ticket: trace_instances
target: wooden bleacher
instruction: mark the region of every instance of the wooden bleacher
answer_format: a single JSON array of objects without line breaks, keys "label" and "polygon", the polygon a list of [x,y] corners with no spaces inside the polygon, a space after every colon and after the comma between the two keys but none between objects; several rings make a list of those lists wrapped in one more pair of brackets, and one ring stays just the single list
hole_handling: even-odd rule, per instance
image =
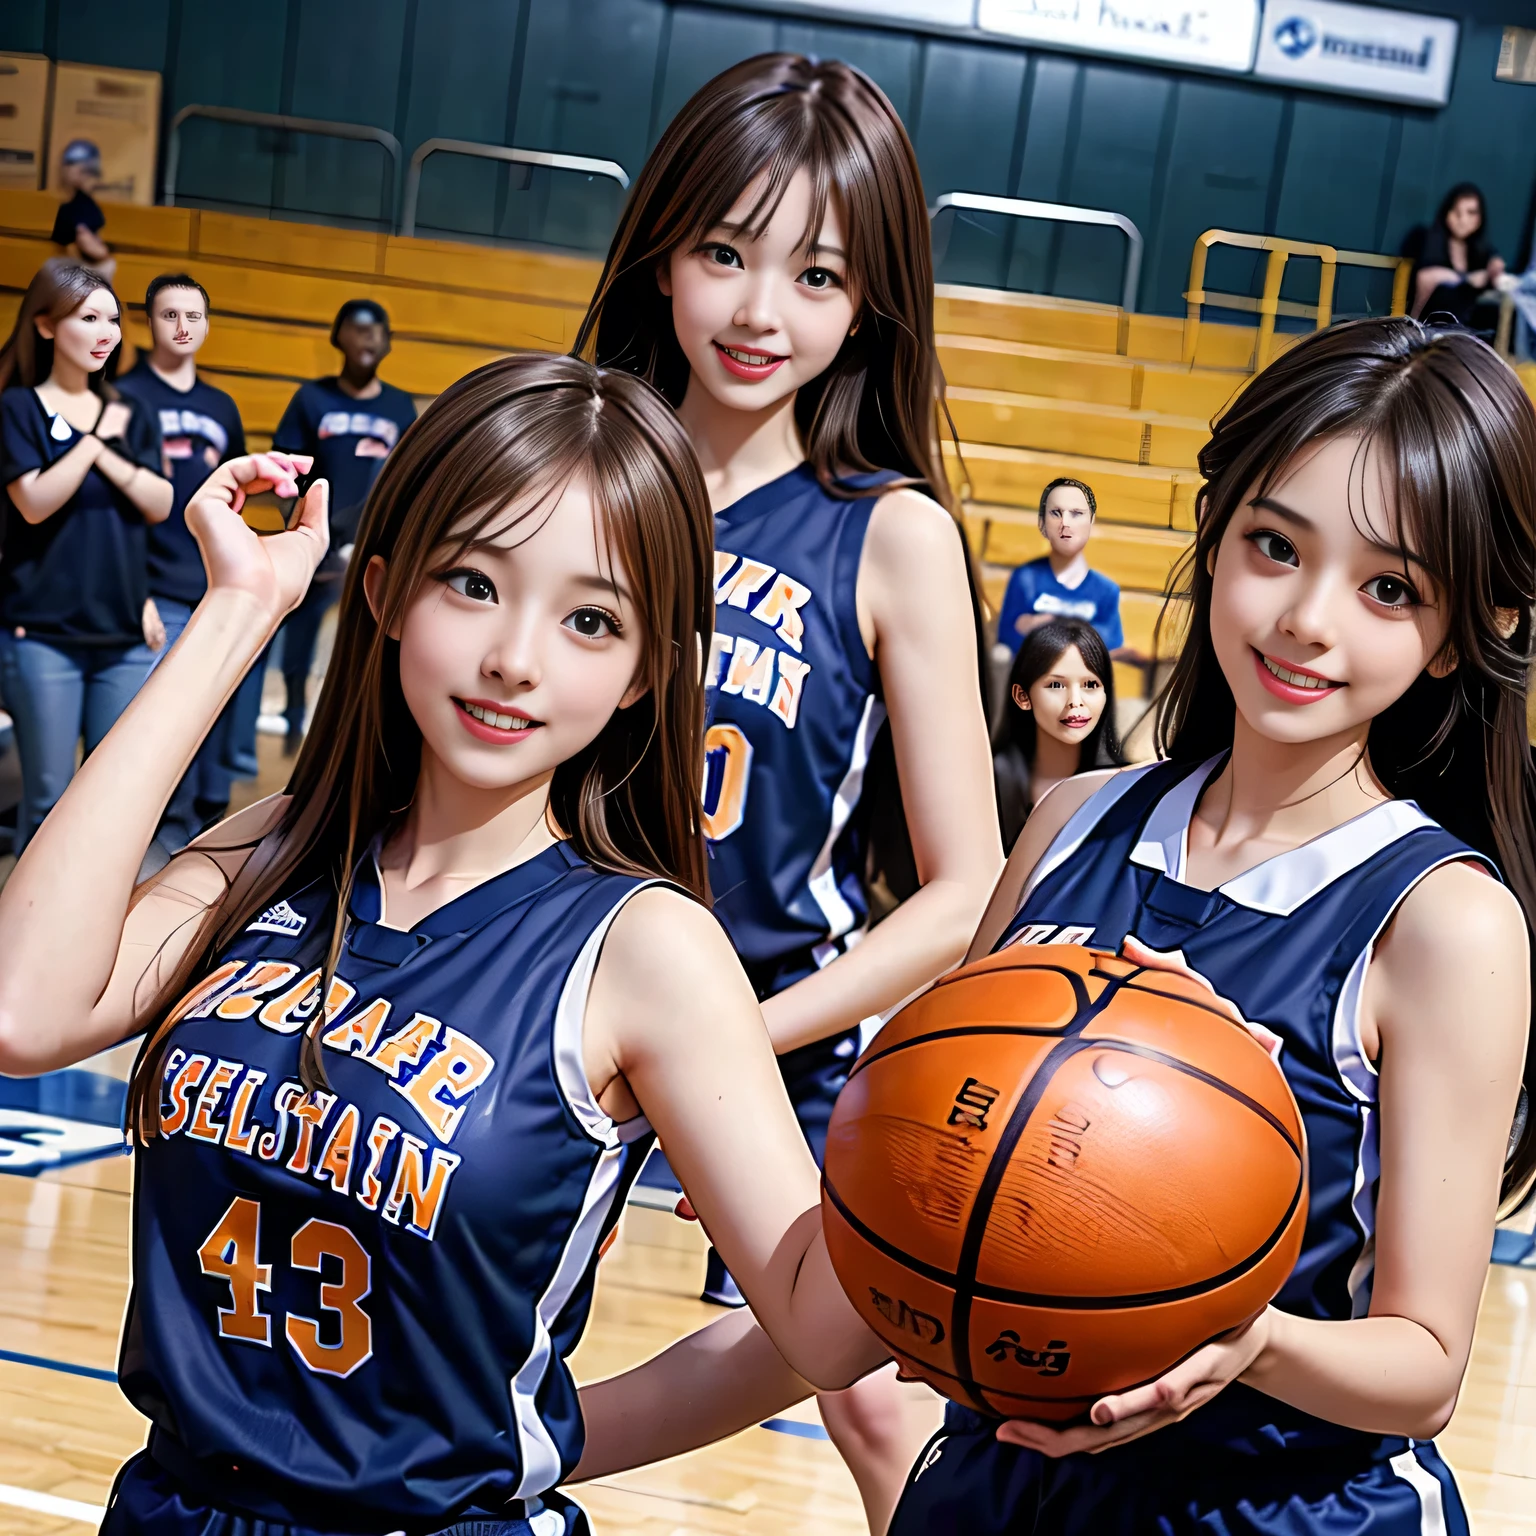
[{"label": "wooden bleacher", "polygon": [[[1182,362],[1183,321],[1124,312],[1119,307],[970,288],[940,287],[934,315],[960,451],[946,446],[946,463],[966,499],[967,522],[994,606],[1011,567],[1044,551],[1034,515],[1043,485],[1063,474],[1093,485],[1100,508],[1093,563],[1120,584],[1127,645],[1150,659],[1168,577],[1192,539],[1198,456],[1211,420],[1252,375],[1253,328],[1204,323],[1193,368]],[[205,211],[110,204],[106,211],[131,343],[148,343],[140,298],[150,278],[168,269],[186,269],[211,291],[215,319],[199,366],[237,399],[252,445],[264,447],[297,383],[336,368],[328,333],[337,308],[348,298],[372,296],[390,311],[395,343],[383,373],[425,401],[471,368],[512,350],[568,350],[600,268],[594,260],[552,253],[413,239]],[[57,205],[52,193],[0,192],[0,326],[9,331],[26,284],[53,247],[48,239]],[[1124,668],[1120,687],[1138,692],[1146,683],[1143,670]],[[1536,369],[1526,368],[1525,384],[1536,393]]]}]

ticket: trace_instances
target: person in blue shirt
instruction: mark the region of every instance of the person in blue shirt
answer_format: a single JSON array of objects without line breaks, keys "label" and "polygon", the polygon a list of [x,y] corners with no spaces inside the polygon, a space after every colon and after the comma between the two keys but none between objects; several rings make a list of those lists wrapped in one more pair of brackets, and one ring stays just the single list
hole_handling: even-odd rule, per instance
[{"label": "person in blue shirt", "polygon": [[[150,629],[157,618],[161,634],[160,656],[175,644],[207,589],[201,554],[185,520],[185,506],[209,474],[223,462],[245,455],[244,429],[234,399],[198,377],[195,358],[209,335],[209,299],[206,289],[187,273],[157,275],[148,288],[144,302],[153,346],[118,383],[123,396],[139,403],[160,424],[162,467],[175,492],[170,517],[148,529],[148,583],[151,607]],[[231,759],[231,731],[241,693],[260,678],[253,672],[223,710],[173,796],[156,839],[158,857],[163,860],[185,845],[203,826],[227,810],[235,767]]]},{"label": "person in blue shirt", "polygon": [[296,752],[304,730],[307,682],[314,659],[321,619],[340,594],[340,581],[364,505],[385,459],[417,416],[411,395],[379,379],[376,372],[391,350],[390,324],[385,308],[370,299],[352,299],[340,306],[330,338],[345,360],[340,374],[303,383],[286,408],[274,435],[273,446],[277,451],[308,456],[331,486],[333,546],[298,609],[287,618],[282,630],[282,670],[286,688],[287,754]]},{"label": "person in blue shirt", "polygon": [[1041,496],[1037,524],[1051,546],[1048,554],[1017,568],[1009,579],[999,616],[997,642],[1015,654],[1025,634],[1054,618],[1078,618],[1095,625],[1111,654],[1124,648],[1117,583],[1088,567],[1086,550],[1096,518],[1096,499],[1088,484],[1064,476],[1049,482]]}]

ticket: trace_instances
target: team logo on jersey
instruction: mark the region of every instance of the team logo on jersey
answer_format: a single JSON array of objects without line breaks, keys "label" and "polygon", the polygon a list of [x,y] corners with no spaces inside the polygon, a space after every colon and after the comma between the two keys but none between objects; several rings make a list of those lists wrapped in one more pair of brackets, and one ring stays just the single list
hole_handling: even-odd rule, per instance
[{"label": "team logo on jersey", "polygon": [[282,900],[262,913],[257,919],[248,925],[246,931],[272,934],[285,937],[297,937],[302,931],[307,922],[307,918],[293,909],[286,900]]},{"label": "team logo on jersey", "polygon": [[1025,945],[1068,944],[1085,945],[1089,943],[1095,930],[1093,925],[1069,925],[1061,926],[1051,923],[1031,923],[1023,927],[1012,942]]}]

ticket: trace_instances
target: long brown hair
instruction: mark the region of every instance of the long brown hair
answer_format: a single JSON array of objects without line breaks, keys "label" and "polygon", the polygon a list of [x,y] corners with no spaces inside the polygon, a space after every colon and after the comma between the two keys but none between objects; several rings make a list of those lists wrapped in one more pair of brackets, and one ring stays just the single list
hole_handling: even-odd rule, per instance
[{"label": "long brown hair", "polygon": [[[275,829],[259,842],[179,965],[141,1016],[157,1020],[135,1067],[128,1124],[142,1142],[158,1133],[162,1066],[174,1017],[167,1012],[211,959],[266,907],[316,878],[330,881],[337,894],[330,948],[317,996],[326,998],[340,951],[354,866],[371,841],[397,827],[416,789],[422,737],[400,690],[398,642],[388,639],[425,579],[452,566],[469,546],[539,514],[537,507],[508,520],[512,502],[547,504],[571,477],[582,474],[590,485],[610,555],[630,579],[643,630],[643,698],[616,713],[591,744],[555,770],[550,812],[579,854],[608,871],[665,878],[709,900],[701,814],[703,702],[701,658],[708,654],[712,620],[712,525],[702,476],[682,428],[655,391],[627,374],[603,371],[573,358],[522,355],[477,369],[437,398],[389,457],[366,505],[340,603],[335,647],[315,716],[288,786],[289,801]],[[301,1052],[301,1075],[308,1088],[325,1084],[317,1037],[325,1009],[319,1006]],[[388,562],[378,621],[366,602],[361,575],[376,554]]]},{"label": "long brown hair", "polygon": [[[1536,920],[1536,777],[1526,731],[1526,700],[1532,657],[1532,610],[1536,597],[1536,413],[1516,376],[1492,350],[1465,330],[1434,330],[1402,317],[1356,321],[1313,334],[1269,365],[1219,418],[1198,462],[1206,481],[1197,497],[1198,532],[1176,582],[1190,605],[1188,635],[1158,704],[1158,749],[1178,761],[1201,761],[1232,746],[1236,705],[1214,651],[1210,629],[1214,558],[1232,515],[1250,495],[1263,495],[1300,450],[1318,439],[1349,433],[1383,456],[1395,494],[1396,538],[1419,557],[1446,595],[1450,624],[1442,659],[1455,668],[1445,679],[1425,673],[1370,725],[1370,765],[1394,796],[1413,799],[1440,824],[1495,861],[1531,923]],[[1536,1117],[1529,1112],[1536,1085],[1536,1041],[1528,1046],[1521,1111],[1505,1175],[1504,1194],[1515,1197],[1536,1175]]]},{"label": "long brown hair", "polygon": [[[53,342],[39,334],[34,323],[39,317],[55,323],[65,318],[97,291],[106,290],[122,310],[111,283],[99,273],[76,261],[57,257],[44,261],[26,289],[13,330],[0,353],[0,389],[17,385],[32,389],[48,379],[53,365]],[[121,351],[121,342],[102,367],[87,374],[90,388],[105,400],[114,401],[121,397],[111,382]]]},{"label": "long brown hair", "polygon": [[[825,491],[838,497],[880,496],[899,483],[922,489],[951,512],[964,550],[975,632],[978,685],[986,708],[987,653],[980,580],[944,465],[937,432],[941,414],[954,441],[934,335],[931,236],[916,155],[895,108],[875,83],[847,62],[771,52],[736,64],[702,86],[677,114],[651,153],[629,197],[573,350],[606,367],[624,369],[653,383],[675,408],[685,397],[690,368],[673,329],[670,301],[658,287],[658,269],[673,251],[721,224],[748,187],[762,175],[760,196],[736,232],[755,239],[769,223],[795,173],[807,170],[814,192],[805,240],[814,245],[830,198],[843,216],[851,288],[859,306],[856,326],[827,370],[796,393],[795,420],[806,455]],[[879,876],[899,899],[913,892],[918,883],[901,801],[889,725],[875,741],[857,815],[869,819],[872,881]],[[841,477],[877,470],[895,471],[899,480],[852,485]]]},{"label": "long brown hair", "polygon": [[761,195],[737,232],[756,239],[770,221],[796,171],[808,171],[814,192],[806,242],[814,244],[831,197],[844,217],[850,285],[859,304],[858,324],[827,371],[798,392],[794,414],[807,457],[825,488],[834,494],[859,494],[837,484],[848,471],[894,470],[954,510],[935,434],[944,389],[934,341],[931,241],[919,170],[911,143],[891,103],[869,78],[847,63],[776,52],[748,59],[708,81],[682,108],[651,153],[626,204],[574,351],[648,379],[676,408],[683,400],[690,372],[656,275],[670,253],[720,224],[751,183],[764,174]]}]

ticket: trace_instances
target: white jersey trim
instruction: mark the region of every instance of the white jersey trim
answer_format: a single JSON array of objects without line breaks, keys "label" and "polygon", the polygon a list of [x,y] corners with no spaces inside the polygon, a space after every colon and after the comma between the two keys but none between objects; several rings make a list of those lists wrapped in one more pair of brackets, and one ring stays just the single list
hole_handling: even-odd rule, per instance
[{"label": "white jersey trim", "polygon": [[583,1023],[592,981],[606,936],[619,912],[637,892],[661,882],[648,881],[627,890],[588,937],[569,973],[556,1009],[553,1037],[554,1068],[560,1091],[581,1127],[602,1149],[588,1182],[581,1210],[535,1312],[533,1341],[526,1359],[510,1381],[510,1395],[523,1472],[515,1496],[532,1499],[554,1486],[561,1475],[560,1453],[539,1413],[537,1397],[553,1358],[552,1329],[593,1260],[600,1237],[617,1197],[627,1157],[626,1144],[650,1129],[641,1116],[619,1124],[600,1109],[587,1079],[582,1056]]},{"label": "white jersey trim", "polygon": [[885,706],[873,695],[868,695],[855,737],[849,765],[834,797],[829,830],[808,875],[808,888],[826,920],[828,939],[840,937],[854,928],[857,918],[838,886],[836,871],[832,867],[833,850],[859,800],[870,755],[875,739],[886,718]]},{"label": "white jersey trim", "polygon": [[1389,1464],[1396,1475],[1411,1486],[1419,1498],[1421,1510],[1420,1523],[1420,1536],[1448,1536],[1444,1510],[1444,1490],[1441,1483],[1417,1458],[1415,1441],[1410,1441],[1408,1449],[1390,1459]]},{"label": "white jersey trim", "polygon": [[[1215,889],[1241,907],[1275,916],[1287,917],[1338,879],[1412,831],[1438,825],[1410,800],[1387,800],[1310,841],[1265,860]],[[1179,883],[1187,884],[1188,831],[1196,803],[1224,756],[1219,755],[1208,760],[1179,783],[1152,808],[1130,859],[1136,864],[1162,872]]]},{"label": "white jersey trim", "polygon": [[1363,1107],[1350,1207],[1363,1242],[1347,1281],[1352,1318],[1365,1317],[1371,1300],[1375,1245],[1375,1193],[1380,1176],[1378,1073],[1365,1052],[1361,1029],[1361,1006],[1366,973],[1381,935],[1415,887],[1437,868],[1466,860],[1461,852],[1448,855],[1420,872],[1399,894],[1351,966],[1336,1001],[1331,1033],[1334,1065],[1342,1084]]},{"label": "white jersey trim", "polygon": [[1072,815],[1057,834],[1031,872],[1020,895],[1016,911],[1020,909],[1042,880],[1076,853],[1092,830],[1111,808],[1141,777],[1161,765],[1155,762],[1143,766],[1118,772],[1093,793]]}]

